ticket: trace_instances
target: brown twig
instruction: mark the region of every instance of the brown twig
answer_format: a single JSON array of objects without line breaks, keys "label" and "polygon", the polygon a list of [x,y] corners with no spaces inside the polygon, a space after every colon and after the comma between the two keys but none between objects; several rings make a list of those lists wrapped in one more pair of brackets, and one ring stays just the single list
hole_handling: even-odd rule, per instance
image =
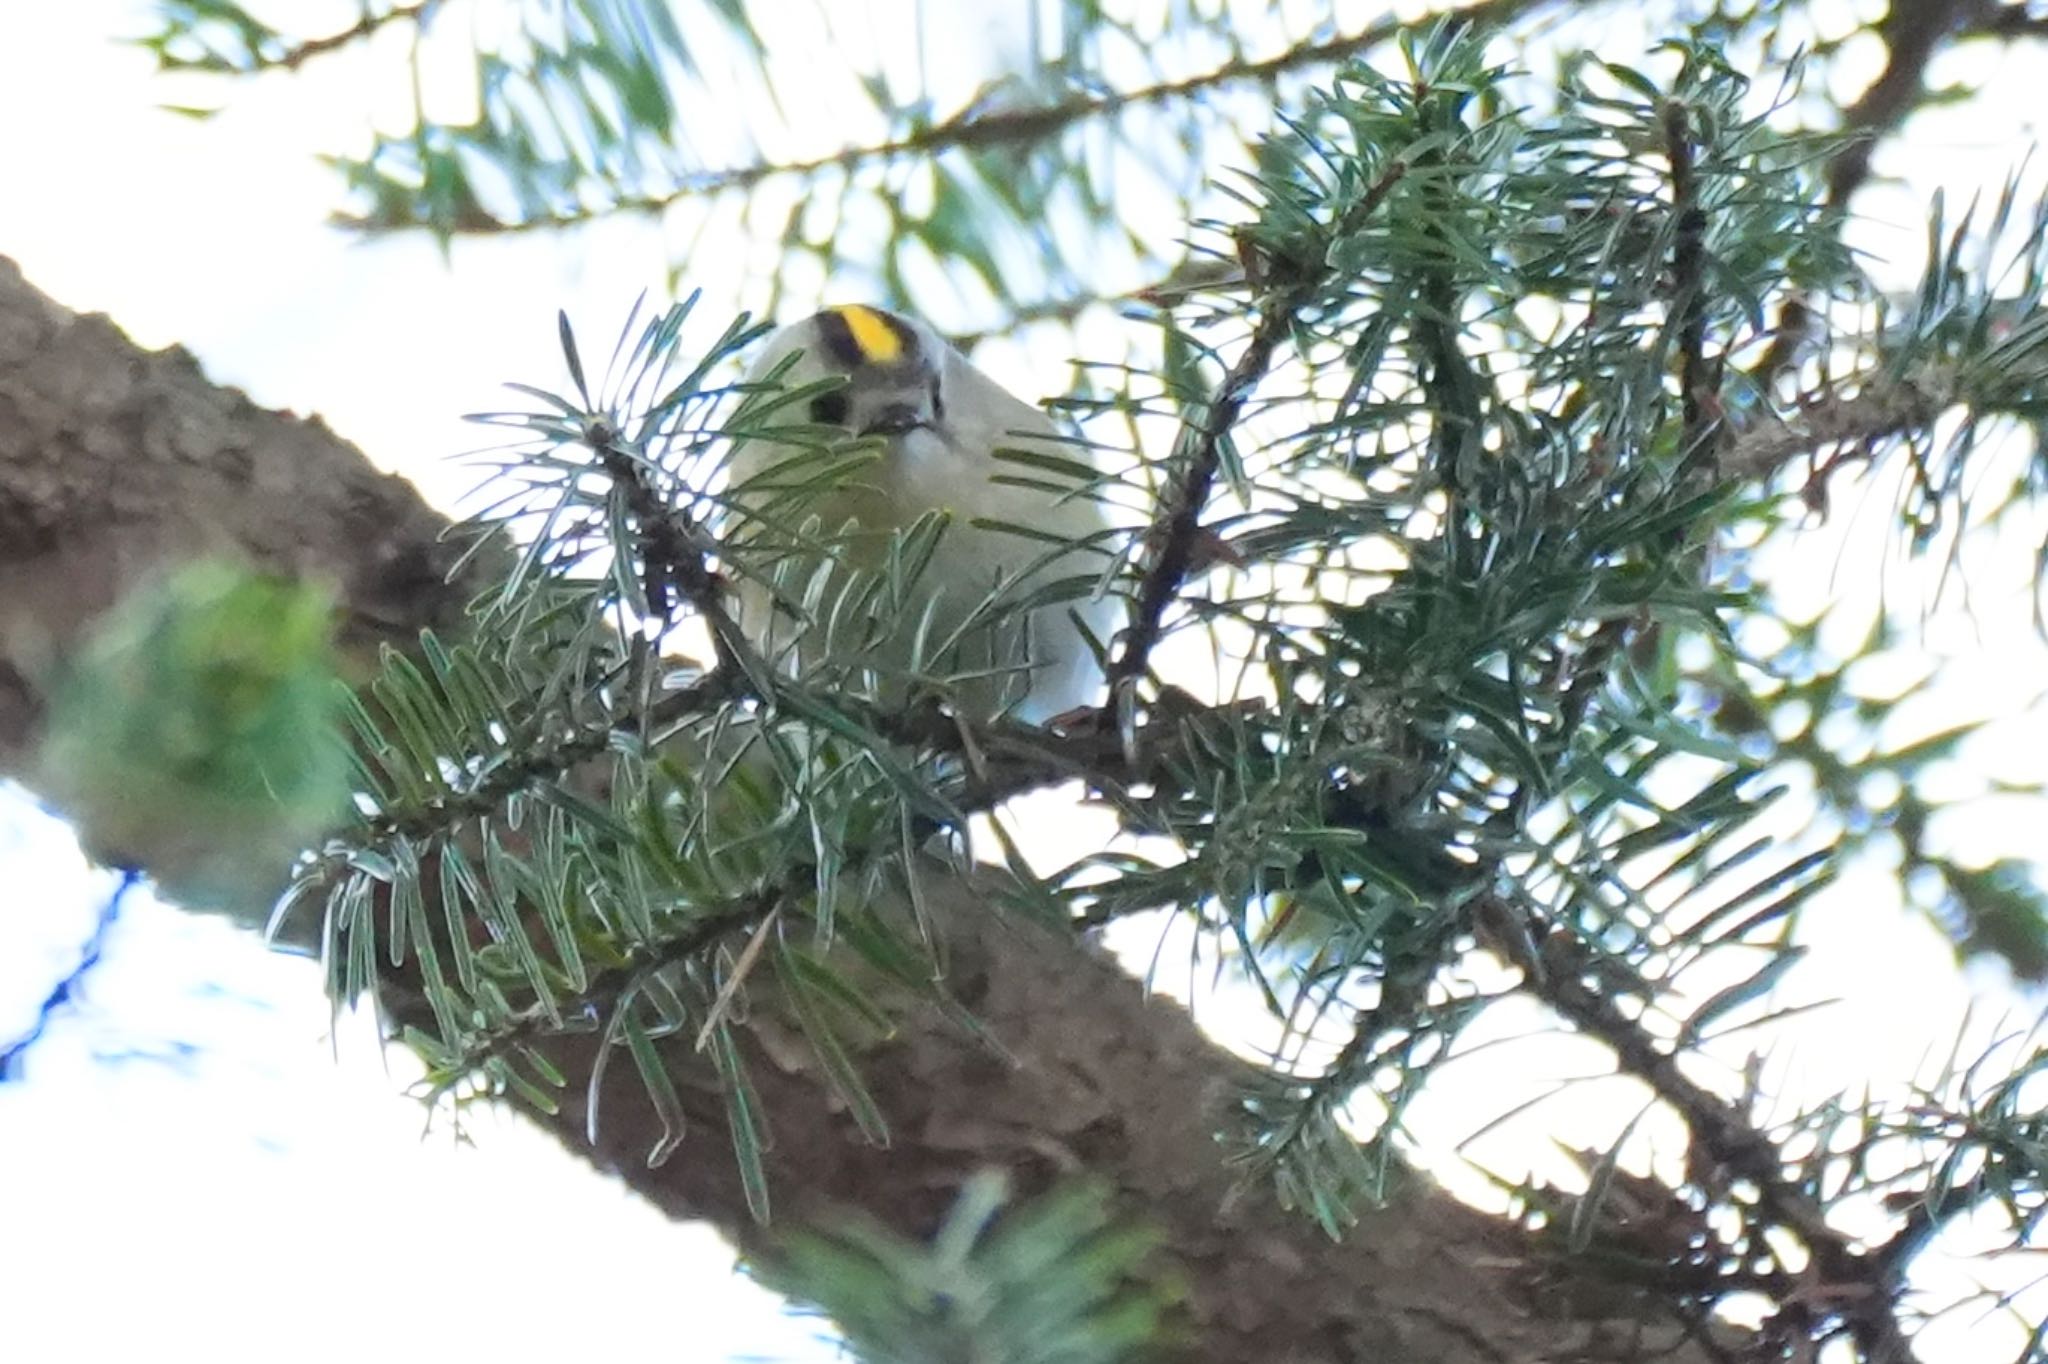
[{"label": "brown twig", "polygon": [[756,674],[761,670],[741,663],[749,645],[725,605],[724,581],[709,565],[716,543],[685,509],[672,503],[654,484],[648,465],[619,444],[617,433],[604,423],[595,421],[585,433],[585,441],[626,500],[628,511],[640,528],[643,542],[642,582],[649,609],[667,626],[676,598],[705,619],[713,640],[718,672]]},{"label": "brown twig", "polygon": [[1147,537],[1152,556],[1139,589],[1136,613],[1108,674],[1112,696],[1145,672],[1150,653],[1162,635],[1165,614],[1192,567],[1202,517],[1220,465],[1222,441],[1240,417],[1249,396],[1267,372],[1293,314],[1292,300],[1268,300],[1246,347],[1196,421],[1183,428],[1188,451],[1181,476],[1166,486]]},{"label": "brown twig", "polygon": [[[1319,270],[1274,263],[1280,274],[1258,301],[1259,318],[1245,347],[1197,418],[1184,425],[1181,440],[1186,452],[1180,476],[1166,487],[1146,537],[1151,558],[1138,590],[1136,611],[1107,674],[1113,700],[1146,672],[1150,654],[1162,635],[1165,615],[1194,565],[1202,518],[1220,466],[1223,442],[1242,415],[1246,403],[1270,367],[1299,310],[1311,300],[1324,279]],[[1372,215],[1408,170],[1406,162],[1393,159],[1364,194],[1330,230],[1338,239],[1355,231]]]},{"label": "brown twig", "polygon": [[698,912],[674,937],[627,951],[624,961],[591,974],[584,988],[555,1002],[551,1010],[535,1006],[483,1033],[460,1056],[464,1075],[472,1074],[493,1060],[510,1056],[521,1046],[564,1031],[557,1019],[595,1019],[607,1008],[623,1007],[630,990],[656,972],[687,961],[732,934],[756,931],[792,892],[795,882],[816,875],[812,867],[793,868],[790,881]]},{"label": "brown twig", "polygon": [[1902,123],[1920,101],[1926,68],[1944,37],[1957,30],[1966,0],[1916,0],[1894,4],[1875,28],[1887,48],[1886,66],[1862,94],[1842,112],[1841,128],[1857,136],[1833,155],[1826,170],[1829,206],[1842,208],[1869,177],[1876,141]]},{"label": "brown twig", "polygon": [[1672,307],[1678,319],[1682,427],[1680,445],[1682,467],[1712,467],[1709,443],[1718,422],[1719,407],[1705,355],[1706,318],[1705,261],[1706,214],[1699,201],[1692,130],[1685,105],[1675,98],[1665,103],[1662,118],[1671,183],[1675,229],[1672,250]]},{"label": "brown twig", "polygon": [[[1711,444],[1718,433],[1720,410],[1716,379],[1706,361],[1705,214],[1699,203],[1695,151],[1689,117],[1683,103],[1672,99],[1663,106],[1662,122],[1671,182],[1675,228],[1671,264],[1671,307],[1676,317],[1681,399],[1680,474],[1695,468],[1711,471],[1717,467]],[[1569,743],[1606,680],[1613,662],[1641,623],[1641,618],[1617,616],[1602,622],[1580,653],[1563,688],[1559,709],[1558,741]]]},{"label": "brown twig", "polygon": [[365,12],[357,22],[346,29],[317,38],[304,40],[291,46],[278,58],[259,61],[255,70],[279,69],[297,70],[309,61],[340,49],[373,35],[388,24],[399,21],[410,21],[420,26],[425,23],[429,13],[439,5],[440,0],[418,0],[418,3],[397,5],[381,13]]}]

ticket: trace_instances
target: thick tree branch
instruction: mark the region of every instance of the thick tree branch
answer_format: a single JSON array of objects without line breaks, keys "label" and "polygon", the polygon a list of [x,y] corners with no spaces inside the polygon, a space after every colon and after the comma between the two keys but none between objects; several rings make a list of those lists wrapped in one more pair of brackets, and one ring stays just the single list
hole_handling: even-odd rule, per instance
[{"label": "thick tree branch", "polygon": [[0,765],[18,772],[44,703],[41,680],[95,618],[134,584],[152,579],[174,562],[207,555],[224,555],[283,576],[334,586],[342,609],[341,641],[353,661],[367,668],[381,643],[407,644],[422,625],[452,626],[461,621],[465,587],[444,582],[459,553],[438,538],[446,523],[401,479],[379,473],[319,421],[258,409],[236,390],[214,387],[184,351],[141,352],[103,318],[74,316],[38,293],[0,256]]}]

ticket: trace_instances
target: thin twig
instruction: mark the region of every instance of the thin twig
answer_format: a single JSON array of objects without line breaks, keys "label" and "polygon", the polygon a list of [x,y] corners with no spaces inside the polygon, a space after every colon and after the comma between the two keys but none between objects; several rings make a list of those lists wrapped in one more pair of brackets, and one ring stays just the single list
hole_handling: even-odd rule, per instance
[{"label": "thin twig", "polygon": [[1956,30],[1966,0],[1915,0],[1911,3],[1893,4],[1875,29],[1887,48],[1886,66],[1857,99],[1842,111],[1841,128],[1857,135],[1830,159],[1826,172],[1829,206],[1842,208],[1869,177],[1876,141],[1899,126],[1921,103],[1926,69],[1943,39]]},{"label": "thin twig", "polygon": [[[1302,271],[1291,265],[1258,301],[1259,317],[1248,343],[1196,420],[1183,427],[1182,440],[1187,452],[1180,477],[1167,486],[1146,537],[1152,555],[1139,588],[1136,612],[1108,672],[1112,700],[1145,674],[1150,654],[1162,635],[1165,615],[1193,567],[1203,514],[1220,467],[1223,442],[1242,415],[1246,403],[1270,367],[1299,310],[1313,299],[1324,278],[1320,271]],[[1408,171],[1406,161],[1391,160],[1374,183],[1330,230],[1336,239],[1357,231]]]},{"label": "thin twig", "polygon": [[[1439,250],[1421,271],[1419,303],[1411,321],[1411,344],[1428,413],[1426,457],[1427,472],[1444,499],[1440,538],[1445,571],[1456,581],[1469,581],[1471,574],[1472,528],[1467,516],[1467,477],[1476,471],[1491,398],[1464,346],[1464,291],[1454,253]],[[1422,158],[1429,175],[1422,188],[1422,222],[1456,214],[1454,184],[1446,172],[1451,146],[1468,131],[1461,117],[1466,98],[1458,91],[1433,90],[1427,80],[1418,76],[1411,96],[1418,114],[1418,128],[1430,142]]]},{"label": "thin twig", "polygon": [[662,622],[664,635],[676,597],[707,621],[716,653],[717,671],[729,674],[739,669],[753,675],[758,669],[742,667],[740,656],[747,647],[743,634],[725,606],[724,582],[709,564],[716,543],[685,509],[672,504],[654,484],[648,465],[623,447],[608,425],[596,423],[584,438],[605,471],[622,493],[643,538],[643,588],[650,609]]},{"label": "thin twig", "polygon": [[751,973],[771,930],[779,917],[784,901],[780,900],[760,921],[754,929],[728,977],[721,986],[697,1034],[693,1047],[694,1052],[702,1053],[715,1032],[728,1015],[735,1000]]},{"label": "thin twig", "polygon": [[1678,321],[1682,426],[1680,443],[1681,467],[1712,467],[1708,444],[1718,421],[1718,406],[1705,357],[1706,295],[1704,275],[1706,214],[1699,201],[1692,130],[1685,105],[1675,98],[1666,102],[1662,119],[1671,181],[1675,230],[1672,251],[1672,305]]},{"label": "thin twig", "polygon": [[1223,439],[1241,416],[1244,405],[1266,372],[1291,321],[1297,301],[1292,296],[1281,301],[1267,300],[1249,342],[1196,422],[1183,429],[1191,438],[1181,477],[1167,485],[1147,537],[1153,552],[1138,594],[1136,615],[1107,674],[1113,696],[1146,671],[1150,653],[1162,635],[1164,616],[1192,567],[1202,516],[1219,469]]},{"label": "thin twig", "polygon": [[623,960],[592,975],[583,989],[556,1002],[553,1013],[536,1006],[481,1034],[464,1050],[460,1059],[465,1074],[473,1074],[491,1060],[508,1056],[519,1047],[561,1032],[554,1019],[599,1017],[607,1007],[615,1007],[630,987],[650,974],[686,962],[731,934],[754,931],[794,893],[799,883],[815,875],[815,869],[806,866],[793,868],[788,882],[697,912],[686,927],[667,940],[630,949]]},{"label": "thin twig", "polygon": [[439,5],[440,0],[418,0],[418,3],[397,5],[381,13],[365,12],[357,22],[346,29],[317,38],[304,40],[290,47],[278,58],[258,61],[254,69],[259,71],[273,69],[296,70],[311,60],[346,47],[372,35],[391,23],[410,20],[417,25],[425,24],[429,12]]},{"label": "thin twig", "polygon": [[[1705,211],[1700,203],[1693,132],[1685,104],[1674,98],[1664,104],[1661,120],[1670,175],[1674,236],[1672,244],[1670,306],[1676,321],[1681,418],[1678,446],[1680,479],[1695,469],[1711,473],[1719,468],[1715,448],[1722,431],[1717,375],[1706,359]],[[1601,623],[1581,652],[1564,687],[1560,704],[1559,743],[1569,743],[1607,679],[1614,660],[1647,617],[1615,616]],[[1678,529],[1666,549],[1679,553],[1684,530]]]},{"label": "thin twig", "polygon": [[1964,21],[1963,32],[1966,36],[2025,37],[2048,36],[2048,15],[2032,13],[2026,0],[2016,0],[2012,3],[2001,3],[1997,0],[1972,0],[1971,12]]},{"label": "thin twig", "polygon": [[[1675,226],[1671,263],[1671,308],[1676,318],[1681,398],[1680,471],[1716,469],[1712,443],[1718,435],[1720,412],[1715,380],[1706,361],[1705,214],[1699,203],[1695,153],[1690,122],[1683,102],[1667,100],[1661,115],[1672,188],[1672,208]],[[1601,623],[1581,651],[1561,692],[1557,742],[1569,743],[1606,681],[1613,662],[1646,617],[1616,616]],[[1680,528],[1667,548],[1677,554],[1685,531]]]}]

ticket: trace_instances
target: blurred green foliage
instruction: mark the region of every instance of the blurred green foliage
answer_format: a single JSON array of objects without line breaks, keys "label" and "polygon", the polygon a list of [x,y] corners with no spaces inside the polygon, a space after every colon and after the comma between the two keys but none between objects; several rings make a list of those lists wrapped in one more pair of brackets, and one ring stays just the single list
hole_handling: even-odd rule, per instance
[{"label": "blurred green foliage", "polygon": [[38,766],[41,787],[74,819],[94,856],[120,866],[146,854],[149,870],[165,897],[262,928],[299,852],[344,817],[350,793],[348,753],[337,727],[343,693],[330,644],[333,603],[319,588],[279,581],[221,561],[200,561],[177,568],[112,609],[66,666],[56,688]]}]

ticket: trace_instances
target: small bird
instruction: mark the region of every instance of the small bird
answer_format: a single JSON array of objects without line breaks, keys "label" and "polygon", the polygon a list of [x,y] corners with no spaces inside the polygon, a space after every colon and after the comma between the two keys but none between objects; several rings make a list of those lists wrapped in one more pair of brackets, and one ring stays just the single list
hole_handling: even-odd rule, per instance
[{"label": "small bird", "polygon": [[[885,699],[901,698],[910,676],[939,681],[958,716],[982,721],[1004,710],[1038,723],[1096,701],[1101,679],[1097,658],[1077,620],[1106,648],[1117,622],[1115,603],[1094,590],[1107,562],[1105,513],[1086,477],[1087,461],[1042,412],[1003,389],[924,323],[874,307],[847,305],[827,309],[775,332],[749,373],[749,384],[782,390],[765,393],[729,465],[740,626],[762,652],[807,673],[821,664],[847,668],[846,681]],[[906,590],[899,566],[917,563],[933,528],[938,537]],[[1007,449],[1037,455],[1036,462],[1004,461],[996,453]],[[791,391],[810,396],[773,405]],[[977,521],[1029,528],[1027,534]],[[865,449],[867,463],[845,458]]]}]

